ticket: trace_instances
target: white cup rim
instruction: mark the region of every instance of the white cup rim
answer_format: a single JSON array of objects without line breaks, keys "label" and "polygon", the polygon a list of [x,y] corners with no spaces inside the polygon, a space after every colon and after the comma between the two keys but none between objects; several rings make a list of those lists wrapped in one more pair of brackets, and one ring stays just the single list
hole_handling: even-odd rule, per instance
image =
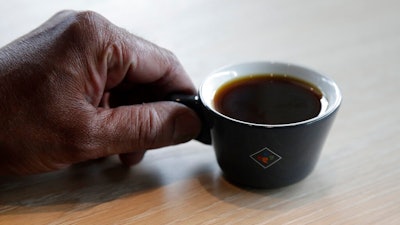
[{"label": "white cup rim", "polygon": [[[267,61],[252,61],[224,66],[210,73],[210,74],[201,85],[199,91],[199,96],[204,106],[215,114],[226,119],[245,125],[252,126],[272,128],[296,126],[309,124],[321,120],[330,115],[338,109],[342,100],[342,96],[338,85],[329,77],[319,72],[297,64],[283,62]],[[303,79],[318,87],[321,91],[328,99],[328,108],[317,116],[306,120],[291,123],[275,124],[264,124],[248,122],[232,118],[225,115],[216,110],[213,106],[212,99],[217,88],[222,84],[239,76],[242,76],[254,74],[259,74],[262,73],[282,73]],[[223,83],[214,85],[215,80]],[[220,81],[225,79],[227,81]]]}]

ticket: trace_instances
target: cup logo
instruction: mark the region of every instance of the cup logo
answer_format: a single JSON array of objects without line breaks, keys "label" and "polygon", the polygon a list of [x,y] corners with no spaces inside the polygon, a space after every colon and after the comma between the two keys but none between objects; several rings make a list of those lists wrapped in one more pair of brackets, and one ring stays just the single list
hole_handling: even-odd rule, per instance
[{"label": "cup logo", "polygon": [[279,160],[283,158],[268,148],[266,147],[251,155],[250,156],[255,162],[263,168],[266,169],[279,161]]}]

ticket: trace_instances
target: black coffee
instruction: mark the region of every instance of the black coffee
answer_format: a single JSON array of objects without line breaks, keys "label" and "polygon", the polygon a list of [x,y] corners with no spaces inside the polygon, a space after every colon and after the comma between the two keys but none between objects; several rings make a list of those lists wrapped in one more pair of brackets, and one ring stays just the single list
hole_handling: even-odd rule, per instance
[{"label": "black coffee", "polygon": [[319,89],[305,81],[290,76],[275,74],[261,74],[259,75],[251,75],[235,79],[225,84],[218,89],[214,98],[214,106],[219,112],[232,118],[247,122],[263,124],[284,124],[302,121],[315,117],[321,112],[321,102],[322,94]]}]

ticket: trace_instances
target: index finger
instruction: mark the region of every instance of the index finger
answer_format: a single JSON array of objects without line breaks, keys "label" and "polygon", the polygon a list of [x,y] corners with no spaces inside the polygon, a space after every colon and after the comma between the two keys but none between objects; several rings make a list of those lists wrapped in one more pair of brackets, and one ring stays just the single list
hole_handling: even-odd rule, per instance
[{"label": "index finger", "polygon": [[[109,69],[106,87],[111,88],[116,86],[123,82],[127,84],[150,84],[156,87],[161,91],[165,93],[178,92],[182,93],[195,94],[195,88],[189,77],[183,68],[176,56],[171,52],[152,43],[141,38],[126,32],[123,39],[124,41],[120,49],[113,48],[108,68],[124,67],[126,72],[124,73],[119,72],[114,73]],[[119,64],[119,66],[115,66],[115,64]]]}]

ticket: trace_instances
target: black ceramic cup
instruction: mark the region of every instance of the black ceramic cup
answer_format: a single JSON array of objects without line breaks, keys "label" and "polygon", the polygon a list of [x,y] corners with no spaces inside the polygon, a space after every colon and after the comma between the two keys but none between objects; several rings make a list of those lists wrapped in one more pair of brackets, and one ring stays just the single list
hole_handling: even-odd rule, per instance
[{"label": "black ceramic cup", "polygon": [[[194,109],[203,120],[203,130],[198,138],[201,142],[213,145],[218,163],[223,172],[226,179],[237,185],[260,188],[276,188],[286,186],[298,182],[307,176],[314,169],[327,136],[341,102],[341,94],[339,88],[333,80],[313,70],[300,66],[286,63],[270,62],[252,62],[227,66],[217,70],[208,76],[200,88],[197,96],[173,95],[173,100],[184,104]],[[326,101],[318,116],[299,122],[283,124],[260,124],[243,121],[228,117],[215,109],[213,100],[217,89],[227,82],[240,77],[252,74],[286,74],[315,85],[322,93]]]}]

